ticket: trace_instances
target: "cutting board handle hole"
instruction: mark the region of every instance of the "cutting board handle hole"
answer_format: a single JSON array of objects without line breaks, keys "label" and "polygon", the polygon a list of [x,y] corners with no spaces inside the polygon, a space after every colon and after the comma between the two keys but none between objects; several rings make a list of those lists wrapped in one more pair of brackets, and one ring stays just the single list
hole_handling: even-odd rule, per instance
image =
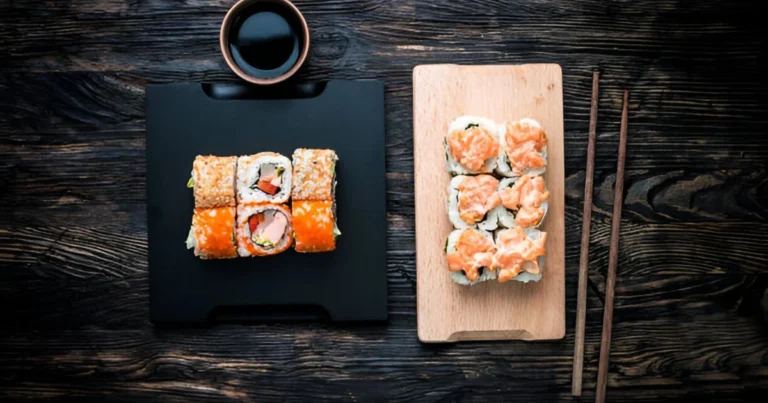
[{"label": "cutting board handle hole", "polygon": [[306,82],[304,83],[285,83],[277,85],[267,86],[258,86],[241,83],[202,83],[201,86],[205,94],[210,98],[214,100],[265,100],[288,99],[305,99],[318,97],[324,92],[328,82]]},{"label": "cutting board handle hole", "polygon": [[318,305],[248,305],[244,306],[220,306],[213,309],[208,316],[209,323],[236,323],[259,322],[306,321],[330,321],[330,316],[326,309]]}]

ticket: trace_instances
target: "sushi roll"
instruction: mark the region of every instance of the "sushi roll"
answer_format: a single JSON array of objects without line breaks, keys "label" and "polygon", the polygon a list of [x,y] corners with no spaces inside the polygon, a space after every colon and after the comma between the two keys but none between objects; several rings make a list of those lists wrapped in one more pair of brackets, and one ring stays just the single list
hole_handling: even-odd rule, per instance
[{"label": "sushi roll", "polygon": [[499,224],[504,228],[524,227],[538,227],[543,220],[548,210],[550,192],[546,190],[543,177],[524,174],[517,178],[507,178],[500,181],[498,191],[501,201],[501,205],[495,209]]},{"label": "sushi roll", "polygon": [[483,117],[463,116],[454,120],[450,125],[444,142],[448,171],[453,175],[461,175],[483,173],[492,173],[497,164],[500,146],[498,139],[498,128],[494,121]]},{"label": "sushi roll", "polygon": [[237,252],[242,257],[264,256],[278,254],[289,248],[293,241],[292,219],[290,210],[287,206],[267,203],[259,204],[240,204],[237,208]]},{"label": "sushi roll", "polygon": [[282,204],[287,203],[291,193],[292,175],[291,161],[285,156],[271,152],[264,152],[254,155],[242,156],[237,159],[237,204],[248,203],[269,203]]},{"label": "sushi roll", "polygon": [[229,207],[233,207],[236,205],[235,194],[235,169],[237,160],[236,157],[222,157],[210,156],[197,156],[193,163],[193,168],[190,179],[187,184],[187,188],[193,188],[196,208]]},{"label": "sushi roll", "polygon": [[484,281],[496,279],[498,274],[492,269],[493,259],[496,249],[492,235],[486,231],[469,228],[452,231],[448,238],[445,245],[446,258],[452,281],[462,285],[473,285]]},{"label": "sushi roll", "polygon": [[496,170],[499,175],[507,177],[515,177],[525,173],[532,175],[540,175],[545,172],[547,161],[547,135],[536,120],[525,118],[519,121],[508,123],[499,126],[499,134],[500,145]]},{"label": "sushi roll", "polygon": [[238,256],[235,246],[235,207],[219,207],[217,208],[195,208],[192,220],[192,225],[186,243],[187,249],[194,249],[194,254],[202,259],[211,259],[234,258]]},{"label": "sushi roll", "polygon": [[335,207],[332,201],[304,200],[293,200],[292,204],[293,216],[293,228],[295,241],[294,246],[295,251],[303,253],[326,252],[335,250],[336,246],[336,239],[341,233],[337,228],[335,216]]},{"label": "sushi roll", "polygon": [[333,200],[335,195],[336,177],[335,166],[338,159],[335,151],[326,149],[296,149],[293,154],[293,185],[291,197],[295,200]]},{"label": "sushi roll", "polygon": [[487,231],[495,230],[498,225],[498,220],[496,207],[502,203],[498,193],[499,181],[491,175],[463,176],[455,176],[450,183],[448,208],[450,222],[458,229],[474,227]]},{"label": "sushi roll", "polygon": [[492,267],[498,271],[497,277],[499,282],[504,282],[512,280],[519,281],[526,283],[530,281],[538,282],[541,278],[544,267],[544,256],[546,252],[546,244],[547,234],[534,228],[524,229],[520,227],[497,231],[495,243],[497,250],[493,257]]}]

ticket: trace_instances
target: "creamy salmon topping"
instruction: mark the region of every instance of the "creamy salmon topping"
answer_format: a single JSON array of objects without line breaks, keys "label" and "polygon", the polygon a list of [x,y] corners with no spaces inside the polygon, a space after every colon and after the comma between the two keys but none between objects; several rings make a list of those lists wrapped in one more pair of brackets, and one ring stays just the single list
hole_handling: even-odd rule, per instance
[{"label": "creamy salmon topping", "polygon": [[499,192],[501,203],[504,207],[510,210],[516,211],[515,220],[516,224],[521,227],[527,227],[537,225],[543,217],[545,212],[542,203],[549,198],[550,194],[545,188],[544,179],[540,176],[532,177],[524,174],[516,180],[511,188],[505,188]]},{"label": "creamy salmon topping", "polygon": [[506,128],[504,136],[505,147],[504,152],[506,153],[508,162],[513,171],[518,173],[525,169],[533,169],[545,167],[546,163],[541,153],[546,148],[547,142],[547,137],[545,131],[541,128],[524,120],[505,124]]},{"label": "creamy salmon topping", "polygon": [[477,176],[467,176],[458,186],[458,210],[461,219],[469,225],[473,225],[483,219],[488,211],[500,205],[501,201],[500,197],[497,191],[499,183],[497,179],[489,175],[481,175]]},{"label": "creamy salmon topping", "polygon": [[477,280],[480,274],[479,268],[490,268],[493,262],[493,258],[496,248],[493,242],[478,231],[473,229],[469,229],[462,232],[457,241],[455,247],[455,251],[446,255],[449,269],[451,272],[463,271],[468,280],[473,281]]},{"label": "creamy salmon topping", "polygon": [[453,159],[460,163],[463,166],[473,171],[481,171],[485,164],[485,161],[498,155],[499,148],[499,144],[495,136],[487,129],[480,127],[473,127],[466,130],[456,130],[449,134],[448,141],[449,151]]},{"label": "creamy salmon topping", "polygon": [[541,237],[536,240],[532,240],[526,237],[522,227],[514,227],[516,228],[503,230],[498,233],[496,242],[497,250],[493,257],[492,269],[499,269],[498,276],[498,282],[505,282],[511,280],[522,272],[527,272],[533,274],[540,274],[540,267],[538,263],[538,257],[543,256],[546,251],[545,247],[547,235],[543,232]]}]

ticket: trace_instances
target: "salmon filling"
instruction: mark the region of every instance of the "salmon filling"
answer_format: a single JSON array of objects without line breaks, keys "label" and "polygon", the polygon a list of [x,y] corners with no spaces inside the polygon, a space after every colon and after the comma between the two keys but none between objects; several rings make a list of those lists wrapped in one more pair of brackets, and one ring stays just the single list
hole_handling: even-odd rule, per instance
[{"label": "salmon filling", "polygon": [[476,281],[480,275],[480,270],[490,268],[493,262],[493,258],[496,248],[492,241],[476,230],[472,229],[468,229],[461,234],[455,246],[455,251],[446,255],[449,269],[451,272],[464,271],[466,278],[471,281]]},{"label": "salmon filling", "polygon": [[285,235],[286,228],[288,225],[288,218],[281,212],[273,210],[269,210],[252,215],[249,219],[249,223],[250,237],[251,241],[265,249],[271,249],[275,247]]},{"label": "salmon filling", "polygon": [[481,175],[477,176],[468,176],[458,185],[458,210],[461,219],[469,225],[473,225],[478,222],[483,220],[487,212],[501,204],[501,200],[497,191],[498,187],[499,181],[490,175]]},{"label": "salmon filling", "polygon": [[545,232],[538,240],[531,240],[525,236],[523,229],[520,226],[512,229],[503,230],[498,233],[496,242],[498,250],[493,257],[492,267],[499,270],[498,275],[498,282],[504,282],[509,281],[524,271],[533,274],[539,274],[541,270],[538,261],[538,257],[543,256],[546,251],[545,246],[547,237]]},{"label": "salmon filling", "polygon": [[285,168],[277,167],[273,164],[266,163],[262,165],[255,183],[250,186],[251,189],[257,189],[269,195],[274,195],[280,191],[282,180],[282,174]]},{"label": "salmon filling", "polygon": [[510,166],[515,172],[519,172],[525,169],[533,169],[545,167],[546,163],[541,153],[545,149],[547,142],[547,137],[545,131],[541,128],[524,121],[519,121],[506,124],[505,139],[505,152]]},{"label": "salmon filling", "polygon": [[485,164],[485,161],[498,155],[499,148],[499,144],[496,138],[486,129],[478,126],[471,125],[465,130],[457,130],[451,133],[448,138],[448,143],[449,151],[453,159],[458,162],[463,166],[473,171],[481,171]]},{"label": "salmon filling", "polygon": [[536,226],[543,218],[545,211],[541,204],[549,198],[550,194],[545,188],[544,179],[540,176],[532,177],[524,174],[515,181],[512,187],[503,189],[499,193],[502,205],[509,210],[516,211],[515,222],[519,227],[523,227]]}]

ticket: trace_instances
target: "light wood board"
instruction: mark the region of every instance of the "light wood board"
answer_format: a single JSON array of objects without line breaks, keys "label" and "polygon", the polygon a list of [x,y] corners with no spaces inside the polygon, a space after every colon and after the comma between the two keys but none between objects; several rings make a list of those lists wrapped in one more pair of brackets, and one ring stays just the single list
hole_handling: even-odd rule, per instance
[{"label": "light wood board", "polygon": [[[413,70],[414,144],[418,337],[423,342],[453,342],[465,340],[537,340],[560,339],[565,334],[564,197],[564,175],[562,73],[559,64],[532,64],[528,65],[467,66],[451,65],[420,65]],[[550,194],[548,213],[541,227],[548,235],[543,278],[537,283],[487,281],[467,288],[451,281],[444,254],[445,241],[452,228],[447,216],[447,198],[450,176],[446,170],[443,140],[450,122],[460,115],[480,115],[499,121],[517,120],[526,117],[539,121],[548,134],[548,163],[546,181]]]}]

